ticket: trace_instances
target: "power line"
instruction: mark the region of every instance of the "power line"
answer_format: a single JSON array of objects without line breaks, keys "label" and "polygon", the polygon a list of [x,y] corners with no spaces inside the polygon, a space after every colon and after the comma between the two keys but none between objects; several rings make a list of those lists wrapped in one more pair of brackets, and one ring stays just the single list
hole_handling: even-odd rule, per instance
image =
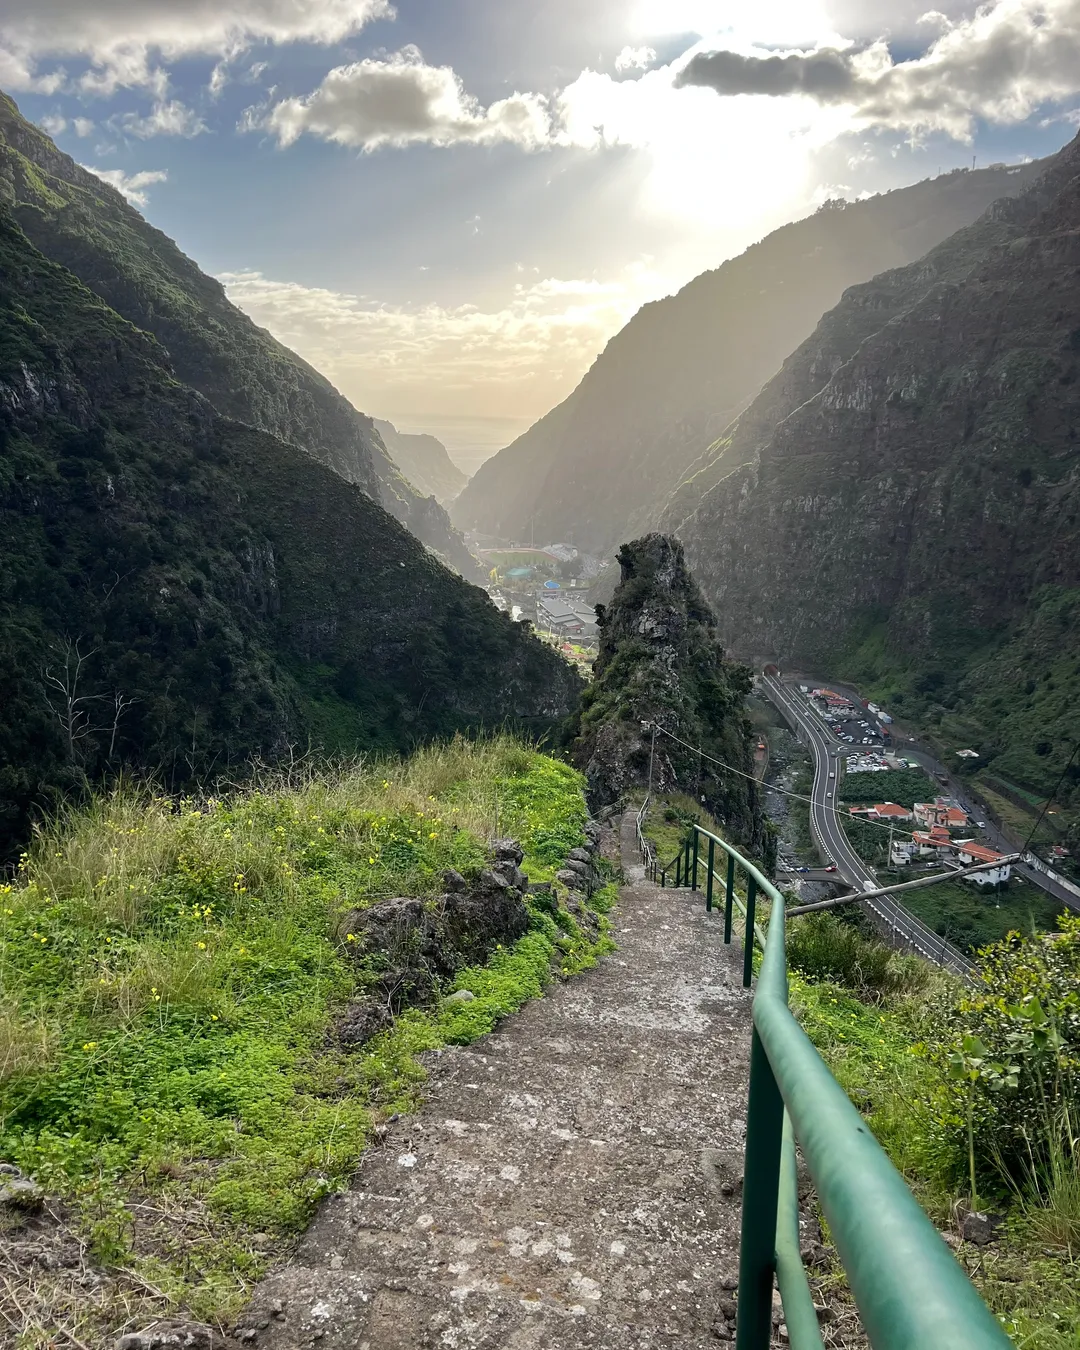
[{"label": "power line", "polygon": [[[756,775],[749,774],[720,760],[688,742],[658,724],[652,724],[659,731],[684,747],[696,753],[720,767],[750,781],[758,782]],[[863,823],[887,830],[891,829],[904,836],[910,837],[914,831],[900,830],[885,823],[871,819],[864,815],[834,807],[835,814]],[[812,798],[771,784],[770,790],[812,806],[819,804]]]},{"label": "power line", "polygon": [[1030,847],[1036,833],[1051,803],[1054,799],[1077,753],[1080,749],[1080,739],[1074,745],[1071,753],[1050,795],[1045,801],[1033,827],[1021,851],[1025,854]]}]

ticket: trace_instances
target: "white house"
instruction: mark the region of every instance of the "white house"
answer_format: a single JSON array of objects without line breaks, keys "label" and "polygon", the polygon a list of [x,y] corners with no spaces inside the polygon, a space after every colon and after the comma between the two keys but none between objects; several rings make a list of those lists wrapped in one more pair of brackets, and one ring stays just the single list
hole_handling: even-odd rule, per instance
[{"label": "white house", "polygon": [[957,845],[959,861],[965,867],[981,863],[987,864],[986,869],[970,874],[963,879],[982,885],[992,885],[1007,881],[1011,874],[1011,864],[1003,863],[1004,856],[985,846],[976,843],[964,841]]}]

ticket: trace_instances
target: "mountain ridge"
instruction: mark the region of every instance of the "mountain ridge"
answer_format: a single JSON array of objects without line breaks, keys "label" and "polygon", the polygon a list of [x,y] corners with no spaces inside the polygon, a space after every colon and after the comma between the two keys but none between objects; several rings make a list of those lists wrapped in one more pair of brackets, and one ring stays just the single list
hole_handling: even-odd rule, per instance
[{"label": "mountain ridge", "polygon": [[8,205],[31,241],[49,257],[62,263],[123,317],[156,336],[168,353],[178,378],[201,392],[221,414],[250,424],[297,445],[378,500],[439,556],[473,581],[483,573],[441,506],[412,487],[390,456],[370,417],[356,410],[328,380],[230,302],[221,283],[206,274],[163,233],[148,223],[120,193],[62,152],[43,131],[26,120],[10,97],[0,92],[0,202]]},{"label": "mountain ridge", "polygon": [[995,198],[1019,191],[1041,173],[1039,166],[1002,166],[970,172],[958,171],[855,203],[831,206],[774,231],[737,257],[695,278],[676,294],[644,306],[607,345],[570,396],[479,469],[450,509],[457,526],[507,539],[562,539],[594,553],[609,554],[620,540],[643,533],[659,521],[667,495],[697,457],[721,434],[847,287],[898,264],[906,264],[979,215]]},{"label": "mountain ridge", "polygon": [[433,496],[444,508],[461,492],[469,477],[453,462],[444,444],[434,436],[426,433],[402,433],[389,420],[373,418],[373,424],[388,452],[403,475],[424,496]]},{"label": "mountain ridge", "polygon": [[[868,683],[899,712],[911,712],[943,743],[977,748],[981,766],[1038,794],[1049,792],[1073,736],[1071,709],[1080,690],[1080,445],[1080,143],[1077,137],[1024,193],[996,204],[917,263],[849,289],[725,436],[714,460],[676,495],[668,523],[689,506],[676,528],[728,644],[742,656],[799,664]],[[1080,775],[1061,789],[1068,801],[1080,795]]]},{"label": "mountain ridge", "polygon": [[68,270],[36,250],[8,209],[0,205],[0,682],[5,694],[0,721],[0,848],[6,856],[24,840],[33,813],[46,799],[125,772],[157,774],[170,791],[241,773],[252,756],[271,762],[307,746],[337,752],[398,749],[461,729],[517,723],[541,735],[575,706],[580,678],[558,655],[496,610],[483,592],[450,571],[372,497],[293,444],[218,413],[202,395],[179,381],[158,339],[117,314]]}]

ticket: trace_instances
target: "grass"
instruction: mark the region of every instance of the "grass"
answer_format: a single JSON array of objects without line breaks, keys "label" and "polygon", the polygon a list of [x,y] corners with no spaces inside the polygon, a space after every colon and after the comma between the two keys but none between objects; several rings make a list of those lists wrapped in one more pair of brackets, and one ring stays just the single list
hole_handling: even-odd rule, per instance
[{"label": "grass", "polygon": [[[891,987],[866,987],[865,972],[895,960],[893,953],[864,953],[862,967],[844,957],[853,940],[835,920],[807,941],[803,920],[792,924],[790,992],[792,1007],[809,1036],[937,1226],[954,1232],[954,1206],[965,1198],[962,1131],[949,1106],[946,1030],[939,1014],[942,1007],[966,1008],[966,989],[949,977],[907,957],[909,979],[901,969]],[[956,1255],[1019,1350],[1076,1350],[1080,1337],[1080,1178],[1074,1159],[1064,1147],[1051,1151],[1051,1164],[1038,1179],[1029,1176],[984,1203],[1007,1212],[1001,1239],[988,1249],[961,1244]],[[831,1278],[844,1283],[838,1269]]]},{"label": "grass", "polygon": [[673,793],[666,796],[653,796],[644,824],[644,835],[655,847],[658,862],[664,867],[674,859],[679,852],[686,838],[689,825],[695,821],[719,835],[723,832],[711,815],[692,797],[686,794]]},{"label": "grass", "polygon": [[[93,1257],[161,1291],[163,1300],[223,1325],[243,1300],[245,1290],[288,1235],[302,1228],[320,1197],[345,1184],[380,1117],[414,1107],[424,1075],[417,1053],[480,1036],[555,979],[591,965],[608,939],[591,940],[563,906],[531,906],[531,928],[516,944],[457,974],[452,987],[472,990],[476,1000],[408,1010],[384,1033],[352,1054],[338,1048],[329,1033],[335,1012],[363,990],[370,974],[335,937],[341,914],[393,895],[435,896],[448,866],[472,876],[484,865],[493,837],[518,837],[531,880],[550,880],[569,849],[581,843],[586,812],[579,774],[511,738],[472,742],[456,739],[399,762],[343,764],[331,773],[265,777],[253,787],[218,800],[178,802],[125,786],[41,830],[0,900],[0,1155],[34,1174],[59,1201]],[[104,1329],[77,1303],[29,1317],[22,1344],[44,1347],[53,1315],[77,1338],[101,1336]],[[203,1233],[197,1260],[169,1227],[178,1209]],[[611,886],[593,901],[601,911],[614,899]]]}]

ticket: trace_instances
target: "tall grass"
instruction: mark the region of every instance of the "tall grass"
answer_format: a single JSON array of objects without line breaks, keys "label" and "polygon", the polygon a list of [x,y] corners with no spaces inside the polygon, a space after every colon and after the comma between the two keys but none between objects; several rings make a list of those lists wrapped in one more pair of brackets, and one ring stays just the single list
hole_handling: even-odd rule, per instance
[{"label": "tall grass", "polygon": [[790,922],[787,934],[788,963],[813,980],[834,982],[862,994],[882,998],[917,995],[925,991],[930,981],[930,968],[918,958],[898,954],[878,940],[864,936],[857,928],[828,913],[800,917]]}]

